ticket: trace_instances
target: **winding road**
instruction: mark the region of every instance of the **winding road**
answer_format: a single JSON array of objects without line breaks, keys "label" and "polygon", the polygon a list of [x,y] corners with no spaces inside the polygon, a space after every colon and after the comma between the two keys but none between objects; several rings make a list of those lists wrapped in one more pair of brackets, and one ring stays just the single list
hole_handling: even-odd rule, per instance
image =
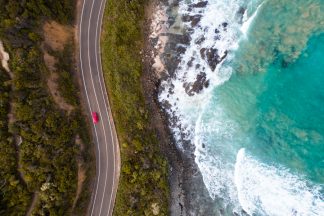
[{"label": "winding road", "polygon": [[81,0],[81,10],[78,25],[79,30],[78,34],[79,46],[79,67],[82,78],[82,90],[83,94],[86,98],[88,117],[91,118],[91,112],[97,112],[99,117],[99,122],[96,124],[92,124],[93,137],[96,148],[96,183],[93,190],[91,201],[88,213],[91,216],[105,216],[112,215],[116,194],[120,167],[119,150],[117,137],[112,117],[102,71],[100,48],[100,40],[102,21],[106,0]]}]

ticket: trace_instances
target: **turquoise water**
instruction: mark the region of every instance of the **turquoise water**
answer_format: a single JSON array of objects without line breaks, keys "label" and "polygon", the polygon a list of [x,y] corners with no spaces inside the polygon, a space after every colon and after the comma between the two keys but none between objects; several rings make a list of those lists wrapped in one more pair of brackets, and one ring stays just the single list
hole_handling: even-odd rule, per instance
[{"label": "turquoise water", "polygon": [[[253,22],[246,37],[241,40],[233,58],[225,62],[223,66],[232,68],[233,72],[228,81],[215,87],[211,97],[198,121],[196,145],[203,144],[208,146],[197,154],[200,162],[205,166],[209,164],[214,181],[205,177],[207,184],[213,184],[211,192],[212,196],[225,198],[234,203],[239,203],[244,210],[250,214],[259,215],[324,215],[324,53],[323,12],[324,1],[264,1]],[[203,131],[198,128],[210,128]]]},{"label": "turquoise water", "polygon": [[324,132],[324,34],[311,38],[306,49],[294,63],[289,64],[284,67],[280,58],[268,66],[267,70],[263,73],[241,74],[236,74],[232,76],[230,80],[218,88],[215,92],[217,103],[221,103],[229,118],[234,120],[243,127],[241,136],[246,136],[246,140],[240,140],[238,147],[244,147],[259,159],[268,163],[281,164],[295,172],[304,175],[311,180],[320,183],[324,184],[324,142],[323,138]]},{"label": "turquoise water", "polygon": [[[179,2],[179,13],[183,15],[198,16],[202,18],[194,28],[190,22],[184,23],[184,28],[191,28],[191,42],[183,55],[174,76],[162,83],[164,89],[159,96],[159,100],[170,105],[165,110],[178,122],[171,126],[179,149],[187,149],[182,139],[191,140],[195,145],[195,160],[202,174],[203,179],[210,196],[217,202],[217,206],[222,206],[222,215],[231,215],[235,212],[240,215],[254,215],[295,216],[324,215],[324,0],[209,0],[205,8],[191,6],[201,0],[184,0]],[[196,94],[189,96],[186,91],[193,84],[200,73],[205,74],[210,86]],[[211,68],[205,51],[212,49],[220,56],[226,55],[225,60],[215,68]]]},{"label": "turquoise water", "polygon": [[[227,82],[215,89],[213,99],[202,118],[203,124],[208,124],[215,120],[215,115],[210,112],[215,107],[221,107],[222,115],[217,114],[217,119],[224,122],[229,121],[233,122],[231,127],[224,130],[231,130],[231,137],[223,136],[223,133],[211,133],[206,136],[205,142],[209,143],[209,152],[220,161],[230,164],[237,163],[236,153],[241,149],[245,148],[245,154],[250,156],[257,163],[244,163],[240,165],[244,173],[237,177],[239,182],[247,187],[242,189],[246,199],[259,199],[264,203],[273,201],[278,204],[282,203],[285,207],[275,205],[276,208],[283,208],[272,215],[285,215],[279,212],[293,212],[294,205],[307,205],[298,210],[304,213],[296,215],[318,215],[323,210],[324,196],[323,188],[324,180],[324,114],[324,34],[312,37],[298,59],[292,63],[282,65],[282,58],[278,58],[261,73],[234,73]],[[253,187],[258,187],[258,184],[264,184],[264,189],[253,191]],[[312,197],[308,200],[303,200],[306,192],[310,192]],[[272,173],[267,173],[267,169],[274,169]],[[292,206],[288,206],[285,202],[292,202]],[[219,169],[224,170],[229,168],[224,166]],[[269,214],[268,211],[259,214]],[[245,208],[249,209],[250,202]],[[272,191],[273,196],[268,197]],[[313,214],[310,209],[315,209]]]}]

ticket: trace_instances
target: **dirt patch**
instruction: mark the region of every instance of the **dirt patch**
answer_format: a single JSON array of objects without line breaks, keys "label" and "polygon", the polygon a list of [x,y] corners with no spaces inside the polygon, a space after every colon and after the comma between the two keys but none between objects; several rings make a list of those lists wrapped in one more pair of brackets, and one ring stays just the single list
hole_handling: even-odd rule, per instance
[{"label": "dirt patch", "polygon": [[58,23],[54,21],[50,21],[43,24],[44,42],[42,48],[44,54],[43,56],[45,64],[48,69],[51,73],[48,78],[47,84],[50,92],[53,98],[55,103],[62,109],[70,113],[74,108],[73,106],[66,102],[59,92],[58,83],[59,74],[57,73],[56,64],[58,60],[53,56],[49,54],[49,50],[58,51],[63,51],[66,44],[73,41],[74,33],[74,28],[69,26],[65,26]]},{"label": "dirt patch", "polygon": [[77,134],[75,140],[76,145],[80,147],[81,152],[83,152],[85,148],[84,144],[82,140],[83,139],[81,139],[79,134]]},{"label": "dirt patch", "polygon": [[55,65],[57,62],[56,58],[48,53],[48,52],[44,50],[43,53],[44,51],[44,61],[47,68],[52,72],[54,72],[56,69]]},{"label": "dirt patch", "polygon": [[73,27],[65,26],[58,23],[54,21],[49,21],[51,22],[47,22],[43,25],[43,29],[45,40],[45,44],[46,44],[56,51],[62,51],[67,42],[73,40],[74,32],[74,31]]},{"label": "dirt patch", "polygon": [[59,77],[57,73],[53,72],[52,72],[47,81],[47,84],[50,92],[56,104],[62,109],[70,113],[74,108],[72,105],[68,104],[60,94],[59,90],[58,89],[58,85],[57,81]]},{"label": "dirt patch", "polygon": [[78,161],[78,178],[77,189],[75,198],[72,209],[74,209],[75,206],[77,202],[82,191],[83,185],[84,180],[85,182],[86,176],[86,171],[82,166],[82,162],[80,161]]}]

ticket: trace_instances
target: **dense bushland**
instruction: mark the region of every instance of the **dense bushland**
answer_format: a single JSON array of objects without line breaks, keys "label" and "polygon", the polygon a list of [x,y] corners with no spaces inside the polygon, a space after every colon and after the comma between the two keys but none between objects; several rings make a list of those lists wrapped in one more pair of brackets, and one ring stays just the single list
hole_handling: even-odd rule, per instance
[{"label": "dense bushland", "polygon": [[121,159],[122,161],[121,174],[115,207],[114,214],[119,216],[132,215],[153,215],[153,209],[159,209],[159,215],[167,215],[167,204],[169,195],[167,177],[167,162],[161,153],[155,133],[150,127],[149,118],[150,114],[145,104],[141,83],[142,65],[140,52],[143,46],[143,35],[142,28],[144,17],[144,8],[148,0],[117,0],[119,1],[108,0],[104,18],[104,25],[102,41],[103,65],[105,78],[117,131],[121,149]]},{"label": "dense bushland", "polygon": [[[33,195],[37,194],[37,201],[33,211],[33,215],[68,215],[72,213],[72,206],[76,195],[77,181],[77,162],[81,160],[89,178],[90,169],[87,164],[91,165],[93,158],[89,155],[90,141],[86,125],[79,107],[78,90],[73,79],[73,44],[66,46],[64,51],[54,53],[58,60],[56,67],[61,71],[58,83],[62,95],[66,101],[75,107],[71,113],[59,109],[48,90],[46,83],[49,72],[44,63],[42,44],[43,39],[42,24],[48,20],[54,20],[62,24],[68,25],[73,23],[74,11],[75,4],[74,0],[27,0],[23,1],[11,0],[0,0],[0,39],[4,41],[5,47],[9,52],[11,58],[9,62],[13,76],[11,80],[4,70],[0,70],[0,215],[25,215],[32,202]],[[81,194],[74,211],[78,215],[85,214],[86,203],[89,198],[89,192]],[[85,148],[83,152],[74,140],[78,134],[81,138]],[[89,190],[89,179],[86,179],[84,190]],[[12,119],[8,123],[8,113],[12,114]]]}]

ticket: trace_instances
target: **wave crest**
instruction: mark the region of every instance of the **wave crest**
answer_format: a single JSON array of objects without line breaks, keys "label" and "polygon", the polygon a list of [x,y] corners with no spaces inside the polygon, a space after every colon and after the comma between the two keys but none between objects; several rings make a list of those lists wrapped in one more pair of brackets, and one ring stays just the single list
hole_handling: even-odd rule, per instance
[{"label": "wave crest", "polygon": [[236,187],[238,192],[238,198],[241,205],[245,211],[251,215],[257,214],[258,215],[292,215],[297,216],[310,215],[314,216],[323,214],[324,210],[324,199],[320,192],[320,187],[314,186],[302,178],[292,174],[286,169],[267,165],[260,163],[256,160],[246,154],[244,147],[238,151],[234,175]]}]

